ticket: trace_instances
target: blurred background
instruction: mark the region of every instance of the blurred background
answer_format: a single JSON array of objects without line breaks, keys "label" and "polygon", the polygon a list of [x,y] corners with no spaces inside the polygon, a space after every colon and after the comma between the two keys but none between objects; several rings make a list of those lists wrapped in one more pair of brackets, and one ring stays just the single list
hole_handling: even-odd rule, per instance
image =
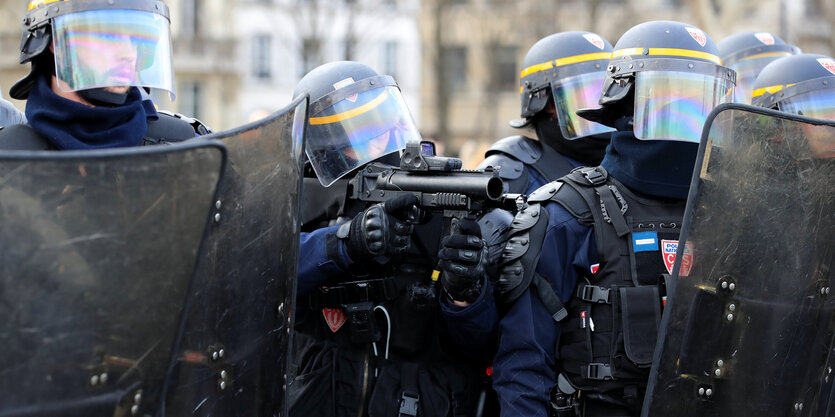
[{"label": "blurred background", "polygon": [[[532,43],[549,34],[569,30],[589,30],[600,34],[614,45],[623,32],[638,23],[650,20],[678,20],[704,29],[715,42],[740,31],[769,31],[809,53],[835,55],[835,0],[382,0],[165,0],[170,9],[177,95],[173,103],[163,94],[154,99],[160,108],[199,118],[216,130],[227,129],[262,117],[287,105],[297,82],[309,70],[330,60],[358,60],[396,78],[423,136],[439,143],[445,154],[462,156],[467,167],[474,167],[492,141],[517,133],[506,122],[519,116],[518,78],[522,59]],[[20,23],[26,9],[27,0],[0,0],[0,89],[7,100],[9,87],[28,72],[28,66],[19,65]],[[25,102],[11,100],[21,110]]]}]

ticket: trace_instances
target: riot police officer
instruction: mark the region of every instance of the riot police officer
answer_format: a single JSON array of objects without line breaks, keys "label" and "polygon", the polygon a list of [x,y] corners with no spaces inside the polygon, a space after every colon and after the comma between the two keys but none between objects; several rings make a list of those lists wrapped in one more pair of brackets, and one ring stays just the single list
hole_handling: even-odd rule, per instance
[{"label": "riot police officer", "polygon": [[814,54],[801,54],[778,59],[765,66],[752,85],[750,101],[752,105],[793,113],[813,118],[829,120],[835,120],[835,84],[831,81],[835,73],[835,60],[831,57]]},{"label": "riot police officer", "polygon": [[[456,274],[435,270],[435,265],[459,273],[485,274],[477,268],[467,268],[470,258],[481,259],[483,246],[476,227],[462,225],[462,234],[439,245],[442,227],[437,219],[431,217],[416,225],[407,220],[418,200],[411,195],[368,206],[358,201],[346,200],[335,224],[302,234],[298,292],[299,299],[289,389],[290,415],[356,416],[413,415],[472,415],[478,394],[478,374],[459,354],[448,339],[438,312],[438,298],[443,296],[431,276]],[[397,160],[406,140],[421,139],[395,81],[358,62],[342,61],[321,65],[303,77],[293,95],[310,97],[306,152],[311,167],[322,186],[330,186],[373,161]],[[464,269],[453,269],[460,259]],[[458,251],[461,245],[474,249]]]},{"label": "riot police officer", "polygon": [[602,160],[612,128],[580,118],[576,113],[577,109],[595,107],[605,75],[606,64],[611,56],[612,48],[610,43],[595,33],[579,31],[569,31],[550,35],[536,42],[526,54],[520,76],[521,120],[511,121],[511,126],[522,129],[533,128],[539,141],[521,135],[508,137],[498,141],[492,145],[480,167],[501,166],[500,173],[509,185],[509,192],[528,194],[543,185],[564,175],[577,166],[596,166]]},{"label": "riot police officer", "polygon": [[[525,130],[533,130],[538,140],[519,135],[501,139],[491,146],[479,168],[497,167],[510,193],[529,194],[543,185],[559,178],[579,166],[597,166],[603,158],[613,128],[577,117],[576,110],[596,106],[613,46],[598,34],[581,31],[570,31],[550,35],[536,42],[526,54],[520,76],[521,120],[511,120],[511,126]],[[469,290],[472,295],[475,289],[481,289],[481,296],[450,300],[442,303],[442,309],[458,344],[469,350],[490,357],[495,353],[495,328],[491,327],[499,313],[489,293],[494,284],[471,274],[469,281],[462,276],[451,279],[450,286]],[[512,214],[501,210],[493,210],[480,219],[482,234],[487,237],[488,264],[493,265],[501,255],[512,220]],[[506,304],[501,296],[498,303]]]},{"label": "riot police officer", "polygon": [[57,1],[31,0],[23,22],[20,64],[31,63],[30,73],[11,87],[11,98],[27,101],[25,113],[29,123],[6,127],[0,134],[0,149],[88,149],[132,146],[184,140],[209,131],[195,119],[157,112],[145,89],[155,88],[174,93],[168,7],[159,0],[61,0]]},{"label": "riot police officer", "polygon": [[799,48],[784,41],[779,37],[769,32],[742,32],[726,37],[717,44],[722,64],[736,71],[737,75],[736,90],[736,102],[745,103],[750,103],[751,87],[761,70],[771,62],[780,58],[800,53]]},{"label": "riot police officer", "polygon": [[[827,56],[811,54],[800,54],[779,59],[766,66],[754,82],[751,100],[754,105],[796,114],[821,120],[835,121],[835,59]],[[832,165],[835,160],[835,127],[824,125],[799,124],[804,140],[817,164],[813,164],[814,170],[810,170],[811,175],[804,174],[805,178],[825,184],[835,170]],[[814,236],[815,244],[809,252],[813,253],[816,259],[812,262],[828,269],[834,256],[831,234],[826,232],[826,227],[832,228],[831,213],[818,216],[808,214],[802,217],[822,219],[821,232]],[[829,415],[835,407],[835,387],[831,378],[827,378],[822,385],[818,407]],[[827,203],[832,201],[831,186],[828,192],[817,190],[802,196],[796,200],[812,202],[820,211],[827,211]],[[828,361],[834,360],[830,350]],[[808,209],[805,213],[815,213]]]},{"label": "riot police officer", "polygon": [[[549,414],[563,416],[638,416],[653,352],[664,291],[664,275],[670,272],[703,123],[714,105],[733,99],[734,71],[721,66],[716,46],[702,30],[680,22],[653,21],[637,25],[624,33],[616,44],[599,99],[600,109],[578,111],[582,117],[616,128],[600,167],[579,169],[533,192],[515,218],[512,234],[504,253],[499,290],[511,304],[499,324],[499,349],[494,361],[494,386],[500,398],[503,415],[545,416]],[[529,285],[544,280],[551,286]]]}]

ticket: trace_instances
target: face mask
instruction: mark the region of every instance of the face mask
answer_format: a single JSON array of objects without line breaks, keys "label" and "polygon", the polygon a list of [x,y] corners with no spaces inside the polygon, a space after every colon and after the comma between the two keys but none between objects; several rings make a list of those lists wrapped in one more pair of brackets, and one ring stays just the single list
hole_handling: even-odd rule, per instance
[{"label": "face mask", "polygon": [[539,140],[551,147],[561,154],[588,166],[594,166],[599,165],[604,156],[606,147],[609,143],[609,133],[602,134],[570,140],[565,139],[562,134],[557,120],[546,116],[537,118],[533,123]]}]

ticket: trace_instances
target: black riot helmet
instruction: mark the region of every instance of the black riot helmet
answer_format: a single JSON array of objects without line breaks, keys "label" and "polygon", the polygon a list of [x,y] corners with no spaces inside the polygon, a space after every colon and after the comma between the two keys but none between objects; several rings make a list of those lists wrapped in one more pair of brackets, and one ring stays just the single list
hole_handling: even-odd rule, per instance
[{"label": "black riot helmet", "polygon": [[768,32],[745,32],[732,35],[720,41],[717,45],[723,65],[735,70],[737,74],[735,90],[736,97],[735,102],[750,103],[752,84],[761,70],[769,63],[780,58],[801,53],[799,48],[785,42],[777,36]]},{"label": "black riot helmet", "polygon": [[[15,99],[26,99],[39,73],[55,74],[59,88],[65,91],[77,91],[81,94],[107,87],[132,86],[163,89],[174,95],[169,13],[167,6],[159,0],[31,0],[22,23],[22,38],[20,48],[20,64],[32,62],[30,73],[11,87],[10,94]],[[120,99],[105,95],[95,97],[107,101]]]},{"label": "black riot helmet", "polygon": [[700,139],[702,127],[709,112],[718,104],[731,101],[733,97],[735,71],[721,65],[717,47],[703,31],[691,25],[672,21],[651,21],[635,26],[623,34],[615,46],[607,71],[599,103],[603,108],[578,111],[582,117],[614,127],[615,122],[626,117],[632,117],[632,125],[636,138],[644,140],[670,140],[696,142]]},{"label": "black riot helmet", "polygon": [[551,100],[554,105],[561,134],[566,139],[573,139],[603,133],[614,129],[577,117],[576,111],[582,108],[592,107],[596,105],[605,75],[605,70],[613,49],[610,43],[595,33],[579,31],[552,34],[536,42],[529,50],[524,58],[520,78],[521,116],[527,120],[523,122],[515,121],[510,124],[515,127],[522,127],[530,123],[535,117],[540,116]]},{"label": "black riot helmet", "polygon": [[321,184],[326,187],[353,170],[369,162],[404,149],[406,140],[420,140],[420,136],[395,80],[388,75],[381,75],[366,65],[349,61],[338,61],[322,65],[309,72],[300,81],[294,93],[294,98],[308,95],[310,99],[308,124],[305,153]]},{"label": "black riot helmet", "polygon": [[753,85],[752,98],[752,105],[774,109],[820,119],[835,120],[835,60],[827,56],[812,54],[801,54],[781,58],[770,63],[762,70]]}]

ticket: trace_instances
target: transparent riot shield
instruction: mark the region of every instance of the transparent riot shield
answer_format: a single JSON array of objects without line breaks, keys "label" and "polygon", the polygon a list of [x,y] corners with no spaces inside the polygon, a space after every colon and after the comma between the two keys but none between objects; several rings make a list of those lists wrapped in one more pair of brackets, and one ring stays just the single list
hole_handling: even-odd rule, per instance
[{"label": "transparent riot shield", "polygon": [[264,119],[227,132],[220,132],[210,136],[224,142],[229,150],[229,166],[220,186],[213,213],[213,224],[208,232],[206,249],[201,256],[193,286],[166,407],[167,416],[269,416],[285,414],[284,390],[299,242],[298,206],[301,174],[300,161],[306,118],[307,102],[304,98]]},{"label": "transparent riot shield", "polygon": [[832,268],[835,240],[835,124],[744,105],[722,105],[712,113],[705,126],[684,223],[674,271],[675,288],[667,305],[656,350],[643,412],[643,416],[816,416],[824,414],[831,381],[835,296],[832,292]]},{"label": "transparent riot shield", "polygon": [[179,145],[92,151],[0,152],[0,367],[0,416],[109,416],[156,415],[196,260],[225,160],[225,146],[215,141],[177,144]]}]

